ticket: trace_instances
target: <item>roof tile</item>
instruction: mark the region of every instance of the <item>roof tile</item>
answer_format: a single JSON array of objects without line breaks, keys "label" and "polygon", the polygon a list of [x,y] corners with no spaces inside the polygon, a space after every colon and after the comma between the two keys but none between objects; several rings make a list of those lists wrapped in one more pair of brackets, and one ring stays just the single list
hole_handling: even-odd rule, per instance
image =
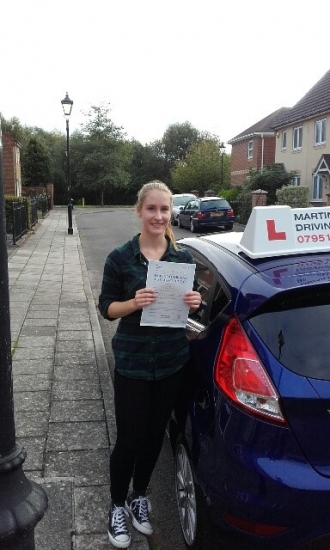
[{"label": "roof tile", "polygon": [[293,107],[276,120],[272,127],[274,129],[293,124],[293,123],[302,121],[330,111],[330,69],[294,106],[293,106]]}]

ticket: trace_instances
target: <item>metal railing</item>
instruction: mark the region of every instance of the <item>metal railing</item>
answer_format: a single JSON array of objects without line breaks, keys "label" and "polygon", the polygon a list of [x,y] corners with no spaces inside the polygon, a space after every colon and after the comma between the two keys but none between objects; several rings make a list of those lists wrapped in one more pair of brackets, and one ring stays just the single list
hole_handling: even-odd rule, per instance
[{"label": "metal railing", "polygon": [[37,198],[32,198],[30,199],[31,209],[31,227],[35,227],[33,226],[36,225],[38,221],[38,202]]},{"label": "metal railing", "polygon": [[15,245],[17,240],[27,233],[28,229],[27,209],[26,202],[12,202],[12,224],[13,244]]},{"label": "metal railing", "polygon": [[49,212],[51,204],[48,197],[35,197],[31,197],[28,205],[27,201],[12,201],[9,217],[6,221],[7,240],[9,238],[9,243],[12,235],[12,244],[14,244],[33,227],[37,224],[40,217],[40,210],[42,218]]},{"label": "metal railing", "polygon": [[249,217],[251,213],[252,209],[251,197],[250,197],[246,200],[230,200],[230,204],[233,208],[237,223],[246,224]]},{"label": "metal railing", "polygon": [[48,197],[44,196],[46,197],[38,197],[38,209],[41,210],[42,215],[42,219],[48,213],[49,209],[49,202]]}]

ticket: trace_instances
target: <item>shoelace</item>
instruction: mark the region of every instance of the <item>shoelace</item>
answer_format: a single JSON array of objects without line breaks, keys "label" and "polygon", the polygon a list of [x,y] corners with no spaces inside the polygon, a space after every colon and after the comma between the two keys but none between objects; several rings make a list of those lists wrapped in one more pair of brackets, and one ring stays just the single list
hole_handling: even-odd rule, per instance
[{"label": "shoelace", "polygon": [[128,530],[126,520],[126,513],[123,507],[114,507],[113,511],[112,512],[112,523],[115,535],[116,534],[122,533],[124,534],[128,533]]},{"label": "shoelace", "polygon": [[135,511],[137,508],[137,514],[139,518],[140,523],[148,522],[149,523],[148,499],[144,497],[140,497],[138,498],[133,500],[131,504],[131,508]]}]

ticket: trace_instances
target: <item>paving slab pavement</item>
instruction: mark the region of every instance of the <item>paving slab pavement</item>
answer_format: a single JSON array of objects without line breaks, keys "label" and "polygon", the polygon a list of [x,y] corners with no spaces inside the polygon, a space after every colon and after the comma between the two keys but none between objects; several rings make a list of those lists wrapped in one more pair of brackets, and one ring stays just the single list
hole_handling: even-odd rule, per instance
[{"label": "paving slab pavement", "polygon": [[[113,405],[113,388],[95,304],[77,229],[73,215],[73,235],[68,235],[67,212],[65,208],[56,208],[49,213],[28,236],[8,250],[11,335],[16,439],[28,452],[23,468],[27,477],[43,485],[49,499],[49,507],[44,517],[35,528],[35,550],[103,550],[112,548],[107,536],[107,513],[109,505],[109,455],[116,433]],[[131,550],[149,550],[149,545],[146,537],[132,529]]]}]

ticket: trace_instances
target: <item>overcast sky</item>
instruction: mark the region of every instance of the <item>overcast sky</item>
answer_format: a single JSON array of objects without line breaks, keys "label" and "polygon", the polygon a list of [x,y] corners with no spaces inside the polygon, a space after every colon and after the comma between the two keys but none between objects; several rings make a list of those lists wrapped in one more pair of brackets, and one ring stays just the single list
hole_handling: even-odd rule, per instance
[{"label": "overcast sky", "polygon": [[126,132],[128,138],[134,138],[145,144],[161,138],[169,125],[188,121],[199,130],[216,134],[224,143],[280,107],[292,107],[330,68],[327,23],[330,13],[330,0],[318,0],[314,5],[300,0],[131,0],[16,0],[2,2],[0,14],[1,61],[0,66],[0,111],[6,119],[16,116],[23,125],[37,126],[49,131],[56,129],[65,133],[65,123],[61,103],[67,91],[74,103],[70,123],[70,133],[85,121],[84,113],[92,106],[110,103],[112,120]]}]

